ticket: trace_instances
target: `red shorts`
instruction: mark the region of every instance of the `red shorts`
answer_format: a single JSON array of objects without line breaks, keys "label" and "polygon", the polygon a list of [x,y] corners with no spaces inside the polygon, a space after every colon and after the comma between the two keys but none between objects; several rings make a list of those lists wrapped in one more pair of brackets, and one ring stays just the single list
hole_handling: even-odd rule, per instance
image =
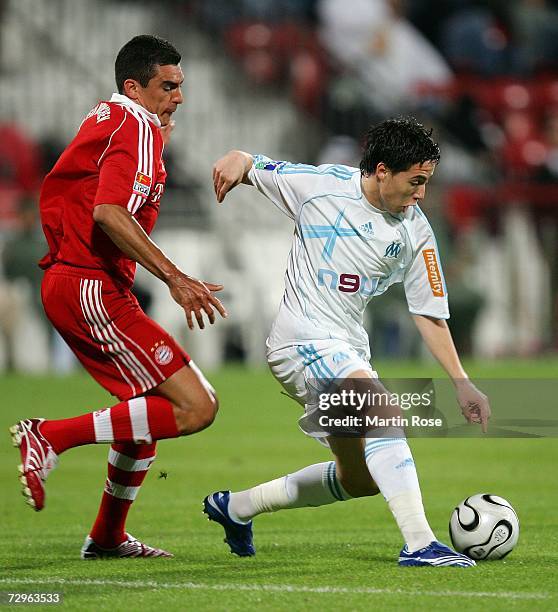
[{"label": "red shorts", "polygon": [[48,318],[73,351],[79,360],[96,381],[120,400],[126,400],[144,393],[160,384],[182,367],[190,362],[190,358],[171,336],[145,314],[130,291],[113,282],[109,275],[99,270],[88,270],[57,264],[45,271],[42,286],[42,301]]}]

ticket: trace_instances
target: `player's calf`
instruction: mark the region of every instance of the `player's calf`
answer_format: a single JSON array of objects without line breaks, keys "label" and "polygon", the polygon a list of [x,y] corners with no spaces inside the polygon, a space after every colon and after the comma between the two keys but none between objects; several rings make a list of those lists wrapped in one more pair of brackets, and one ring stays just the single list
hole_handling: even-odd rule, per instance
[{"label": "player's calf", "polygon": [[10,428],[13,444],[20,449],[22,463],[20,467],[20,480],[23,486],[23,493],[29,505],[40,511],[45,505],[45,481],[49,473],[56,465],[60,454],[71,448],[87,444],[116,443],[150,444],[156,440],[177,437],[179,433],[176,426],[172,403],[165,398],[140,396],[120,403],[114,406],[76,417],[59,420],[29,419],[21,421]]},{"label": "player's calf", "polygon": [[344,489],[351,497],[356,498],[374,496],[381,492],[373,479],[368,474],[368,479],[365,474],[363,477],[349,473],[345,475],[339,470],[339,466],[337,466],[337,476],[339,481]]},{"label": "player's calf", "polygon": [[373,496],[380,492],[378,487],[370,473],[364,457],[364,440],[359,438],[344,438],[332,436],[328,438],[328,443],[336,459],[336,476],[343,489],[353,498]]}]

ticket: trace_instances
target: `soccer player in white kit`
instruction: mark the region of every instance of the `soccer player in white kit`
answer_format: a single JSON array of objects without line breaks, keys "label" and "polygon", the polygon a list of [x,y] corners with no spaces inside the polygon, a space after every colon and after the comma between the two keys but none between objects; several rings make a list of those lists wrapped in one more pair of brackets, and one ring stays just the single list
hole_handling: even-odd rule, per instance
[{"label": "soccer player in white kit", "polygon": [[[295,230],[285,280],[286,290],[267,342],[267,357],[271,370],[288,394],[304,406],[307,414],[316,409],[311,400],[312,386],[321,380],[358,379],[376,390],[376,375],[370,364],[369,340],[363,325],[363,313],[368,302],[397,282],[403,282],[409,309],[422,337],[455,385],[457,399],[466,420],[486,428],[490,413],[489,401],[471,382],[461,364],[445,320],[449,317],[447,295],[434,234],[419,205],[441,154],[429,131],[411,117],[385,120],[368,131],[360,168],[328,164],[317,166],[274,161],[263,156],[233,150],[216,162],[212,173],[218,202],[222,202],[228,192],[240,183],[252,185],[295,222]],[[241,556],[253,556],[252,519],[260,513],[290,508],[319,506],[382,492],[406,542],[399,556],[399,565],[472,566],[475,562],[437,541],[426,519],[415,465],[403,429],[394,428],[380,437],[326,437],[335,460],[316,464],[241,492],[218,491],[204,498],[204,510],[210,519],[222,524],[231,551]]]}]

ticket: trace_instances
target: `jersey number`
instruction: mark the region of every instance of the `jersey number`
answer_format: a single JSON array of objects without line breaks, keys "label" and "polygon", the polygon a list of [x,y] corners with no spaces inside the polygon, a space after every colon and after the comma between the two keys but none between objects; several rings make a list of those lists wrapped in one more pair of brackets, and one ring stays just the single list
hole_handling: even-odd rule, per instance
[{"label": "jersey number", "polygon": [[362,277],[356,274],[343,273],[339,275],[334,270],[323,268],[318,269],[318,286],[329,286],[330,289],[337,289],[342,292],[347,293],[355,293],[359,291],[363,296],[372,296],[375,292],[378,286],[380,278],[372,278]]}]

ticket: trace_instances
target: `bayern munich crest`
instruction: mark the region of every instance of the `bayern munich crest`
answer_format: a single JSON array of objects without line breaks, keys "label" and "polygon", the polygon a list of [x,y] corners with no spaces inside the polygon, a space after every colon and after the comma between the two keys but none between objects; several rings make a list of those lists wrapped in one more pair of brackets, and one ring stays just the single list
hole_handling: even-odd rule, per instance
[{"label": "bayern munich crest", "polygon": [[163,366],[169,364],[172,360],[174,355],[172,349],[168,346],[164,344],[158,346],[154,352],[154,358],[156,363]]}]

